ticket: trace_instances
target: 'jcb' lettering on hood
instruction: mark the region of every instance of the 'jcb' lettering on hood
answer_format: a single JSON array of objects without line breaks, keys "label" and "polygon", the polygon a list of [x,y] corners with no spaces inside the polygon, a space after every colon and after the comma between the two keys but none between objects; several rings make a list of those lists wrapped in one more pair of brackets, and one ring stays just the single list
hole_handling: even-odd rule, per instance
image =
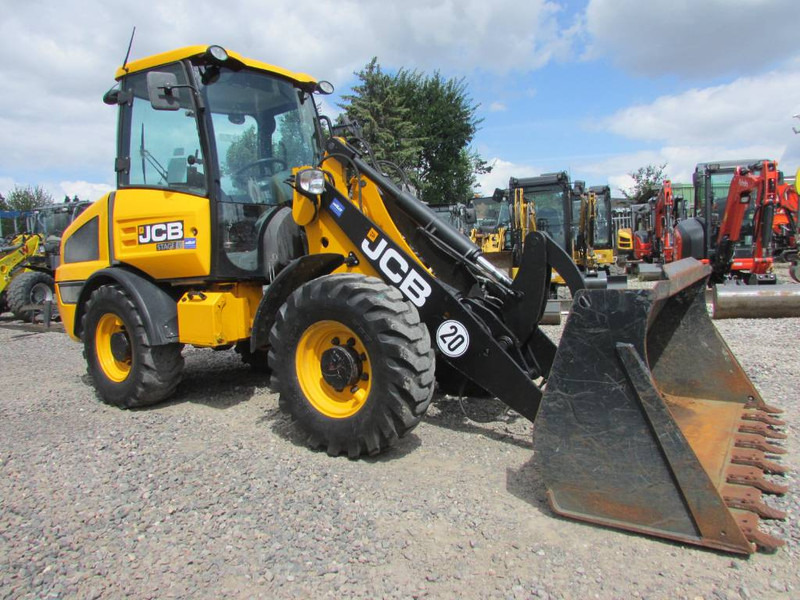
[{"label": "'jcb' lettering on hood", "polygon": [[[395,284],[408,300],[418,307],[422,307],[431,293],[431,287],[421,274],[411,267],[407,259],[399,252],[393,248],[388,247],[387,239],[379,238],[372,229],[367,237],[362,241],[361,249],[369,259],[376,261],[381,272],[386,276],[388,280]],[[371,246],[368,238],[373,238]]]},{"label": "'jcb' lettering on hood", "polygon": [[169,241],[180,240],[184,237],[183,221],[174,221],[172,222],[157,223],[138,226],[138,244],[145,244]]}]

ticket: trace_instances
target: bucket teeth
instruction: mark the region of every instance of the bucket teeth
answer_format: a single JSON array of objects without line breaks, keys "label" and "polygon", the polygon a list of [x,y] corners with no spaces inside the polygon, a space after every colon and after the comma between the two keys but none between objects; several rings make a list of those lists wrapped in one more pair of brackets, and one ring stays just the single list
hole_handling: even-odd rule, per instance
[{"label": "bucket teeth", "polygon": [[779,464],[766,458],[764,452],[759,450],[738,448],[734,448],[731,455],[731,463],[741,465],[755,467],[767,473],[774,474],[784,474],[788,471],[787,467]]},{"label": "bucket teeth", "polygon": [[760,399],[752,398],[745,404],[745,409],[755,409],[771,414],[780,414],[784,411],[782,409],[768,405]]},{"label": "bucket teeth", "polygon": [[748,486],[752,486],[764,492],[779,495],[784,494],[788,491],[788,487],[772,483],[764,479],[762,471],[753,467],[737,465],[732,465],[728,467],[726,474],[728,483]]},{"label": "bucket teeth", "polygon": [[762,422],[748,421],[740,423],[739,430],[740,433],[746,433],[765,436],[764,437],[772,439],[786,439],[786,435],[781,432]]},{"label": "bucket teeth", "polygon": [[779,446],[767,442],[762,436],[756,435],[741,434],[736,436],[735,441],[735,446],[738,448],[745,448],[754,449],[769,454],[785,454],[786,450]]},{"label": "bucket teeth", "polygon": [[768,552],[774,552],[781,546],[785,545],[785,541],[758,530],[759,518],[757,515],[750,512],[743,512],[735,511],[734,516],[739,527],[749,541],[757,546],[761,549]]},{"label": "bucket teeth", "polygon": [[787,423],[780,419],[775,418],[763,411],[754,410],[756,411],[748,411],[744,412],[742,419],[746,421],[752,421],[761,422],[767,425],[775,427],[784,425]]},{"label": "bucket teeth", "polygon": [[722,495],[727,505],[731,508],[750,511],[764,519],[771,519],[780,520],[785,519],[786,513],[765,504],[762,500],[762,494],[759,490],[749,486],[730,485],[722,487]]}]

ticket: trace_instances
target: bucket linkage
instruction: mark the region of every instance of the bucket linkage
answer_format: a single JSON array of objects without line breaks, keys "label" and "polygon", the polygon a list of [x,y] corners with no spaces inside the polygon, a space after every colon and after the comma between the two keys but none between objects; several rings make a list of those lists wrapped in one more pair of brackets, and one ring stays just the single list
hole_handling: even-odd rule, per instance
[{"label": "bucket linkage", "polygon": [[553,511],[564,516],[737,553],[776,549],[784,542],[758,529],[759,519],[782,519],[786,515],[762,502],[761,494],[782,494],[788,490],[763,476],[786,472],[772,457],[785,451],[776,441],[785,437],[779,428],[784,423],[773,415],[781,411],[766,405],[711,321],[706,308],[704,292],[710,269],[691,258],[666,265],[667,278],[650,290],[582,290],[576,295],[549,377],[534,428],[534,451]]}]

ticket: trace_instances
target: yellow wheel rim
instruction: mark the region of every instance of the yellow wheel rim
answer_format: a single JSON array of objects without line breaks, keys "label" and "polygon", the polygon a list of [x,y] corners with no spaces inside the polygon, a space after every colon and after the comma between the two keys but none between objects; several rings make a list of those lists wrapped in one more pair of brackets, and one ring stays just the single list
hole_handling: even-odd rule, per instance
[{"label": "yellow wheel rim", "polygon": [[108,313],[102,316],[98,322],[95,334],[95,343],[97,358],[104,373],[111,381],[122,382],[127,378],[131,369],[131,360],[129,350],[126,357],[121,357],[119,351],[115,354],[112,344],[116,336],[123,335],[128,348],[130,348],[130,340],[123,321],[116,314]]},{"label": "yellow wheel rim", "polygon": [[[319,412],[330,418],[347,418],[356,414],[366,403],[372,384],[372,370],[365,346],[358,336],[349,328],[337,321],[319,321],[308,327],[298,342],[295,359],[296,374],[302,391],[309,403]],[[324,354],[337,346],[345,349],[350,356],[358,357],[355,361],[359,366],[360,374],[356,380],[338,389],[323,377],[322,367]]]}]

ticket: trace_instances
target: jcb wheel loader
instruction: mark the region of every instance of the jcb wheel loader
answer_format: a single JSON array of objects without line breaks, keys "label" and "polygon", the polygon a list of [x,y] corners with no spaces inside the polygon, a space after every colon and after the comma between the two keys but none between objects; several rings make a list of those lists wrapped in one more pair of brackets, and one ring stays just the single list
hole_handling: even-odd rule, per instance
[{"label": "jcb wheel loader", "polygon": [[[710,269],[691,259],[669,265],[669,279],[652,290],[579,289],[558,348],[537,325],[545,309],[553,268],[579,288],[583,279],[567,253],[542,231],[528,233],[515,279],[496,269],[470,240],[385,176],[352,142],[323,134],[312,93],[331,91],[331,85],[215,47],[194,46],[135,61],[117,70],[118,85],[105,95],[106,103],[119,105],[118,189],[97,201],[73,223],[63,237],[56,292],[67,334],[83,343],[90,375],[102,400],[123,407],[148,405],[169,396],[180,382],[182,344],[221,349],[237,345],[248,357],[268,355],[281,408],[291,414],[311,446],[351,457],[380,452],[416,426],[431,401],[437,365],[444,365],[534,422],[535,457],[554,510],[562,515],[739,553],[778,546],[781,542],[758,530],[758,516],[781,516],[756,500],[761,491],[783,492],[761,474],[783,469],[765,456],[779,453],[779,424],[714,328],[705,310],[703,292]],[[699,344],[707,350],[701,357],[690,350]]]}]

